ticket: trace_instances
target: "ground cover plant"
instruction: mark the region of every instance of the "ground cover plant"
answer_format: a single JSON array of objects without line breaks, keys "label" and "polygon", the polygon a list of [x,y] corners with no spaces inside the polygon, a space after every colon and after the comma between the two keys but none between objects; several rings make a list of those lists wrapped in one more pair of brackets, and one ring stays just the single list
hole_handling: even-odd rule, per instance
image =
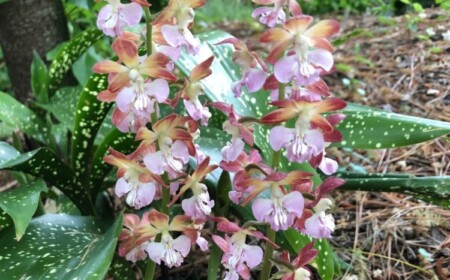
[{"label": "ground cover plant", "polygon": [[[0,93],[0,120],[7,133],[19,129],[23,135],[14,131],[10,142],[0,142],[0,168],[13,171],[20,187],[0,193],[0,272],[7,278],[101,279],[108,276],[117,279],[153,278],[264,279],[335,279],[347,264],[334,253],[328,241],[334,239],[333,196],[334,189],[355,190],[396,191],[413,194],[416,198],[448,208],[450,185],[448,176],[418,177],[404,173],[399,174],[346,172],[326,153],[331,149],[382,149],[412,145],[439,138],[450,132],[450,124],[446,122],[398,114],[345,101],[335,96],[323,78],[346,65],[334,65],[333,50],[354,35],[340,33],[339,21],[331,19],[316,20],[303,12],[296,1],[271,1],[255,0],[254,20],[266,26],[258,40],[264,47],[256,49],[220,29],[194,35],[191,31],[197,9],[205,5],[205,0],[172,0],[159,12],[152,15],[149,2],[138,0],[127,3],[112,0],[97,4],[96,28],[88,27],[58,49],[49,68],[36,54],[32,66],[32,86],[36,101],[27,107],[6,93]],[[62,87],[64,76],[72,69],[83,69],[74,64],[84,55],[84,64],[92,64],[92,76],[75,70],[76,79],[84,86]],[[105,59],[89,59],[87,55],[100,39]],[[189,276],[179,274],[179,270],[186,263],[193,267]],[[51,211],[42,204],[52,201],[58,210]],[[199,257],[207,261],[207,266],[196,266]],[[37,149],[24,151],[24,143]]]}]

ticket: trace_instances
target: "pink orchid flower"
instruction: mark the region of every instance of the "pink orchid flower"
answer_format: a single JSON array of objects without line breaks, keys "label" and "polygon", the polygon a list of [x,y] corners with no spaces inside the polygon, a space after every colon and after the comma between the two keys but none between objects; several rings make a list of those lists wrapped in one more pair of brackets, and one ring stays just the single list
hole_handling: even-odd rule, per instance
[{"label": "pink orchid flower", "polygon": [[[169,216],[166,215],[155,210],[152,210],[143,214],[141,224],[138,228],[137,232],[141,235],[140,239],[150,240],[146,250],[150,259],[160,265],[162,260],[169,268],[174,267],[178,267],[183,263],[184,259],[190,251],[192,243],[191,239],[187,236],[183,234],[174,239],[169,232],[174,231],[186,233],[193,230],[188,222],[189,218],[181,215],[175,216],[169,225]],[[161,241],[159,242],[154,241],[153,239],[157,234],[161,234]]]},{"label": "pink orchid flower", "polygon": [[119,168],[117,174],[119,178],[116,184],[115,192],[118,197],[126,196],[126,200],[127,204],[136,209],[139,209],[148,205],[154,200],[156,191],[164,184],[161,178],[147,170],[141,163],[137,154],[132,154],[127,156],[111,148],[109,151],[111,154],[104,157],[104,161]]},{"label": "pink orchid flower", "polygon": [[[93,67],[93,71],[97,73],[110,74],[114,74],[114,75],[109,84],[108,91],[112,94],[114,94],[130,83],[137,83],[137,87],[143,87],[143,83],[148,77],[157,78],[161,78],[172,81],[178,80],[175,76],[165,68],[169,61],[169,58],[160,53],[154,53],[146,58],[141,62],[139,62],[138,49],[136,44],[131,41],[119,38],[114,41],[112,46],[119,58],[125,65],[109,60],[98,62]],[[136,94],[143,93],[143,91],[140,91]]]},{"label": "pink orchid flower", "polygon": [[[235,82],[232,87],[233,92],[235,97],[240,97],[242,93],[242,88],[246,87],[248,92],[251,93],[259,91],[262,87],[266,79],[266,74],[267,68],[263,60],[259,57],[257,53],[253,51],[250,51],[246,44],[242,43],[238,39],[234,38],[230,38],[222,41],[215,45],[226,44],[233,44],[235,50],[233,53],[233,62],[239,65],[241,69],[242,73],[242,77],[240,81]],[[262,69],[257,68],[259,64]]]},{"label": "pink orchid flower", "polygon": [[[294,224],[295,219],[301,217],[304,209],[304,200],[302,194],[296,190],[290,192],[283,186],[291,185],[293,189],[297,185],[306,183],[310,181],[309,177],[311,174],[299,171],[294,171],[288,174],[278,173],[273,173],[262,180],[253,178],[250,178],[243,182],[244,185],[251,186],[254,188],[247,198],[243,201],[243,206],[255,197],[252,205],[252,210],[255,217],[258,221],[269,223],[274,231],[282,230],[286,230]],[[269,190],[271,195],[269,199],[263,198],[255,198],[260,193],[265,190]]]},{"label": "pink orchid flower", "polygon": [[193,193],[193,197],[182,200],[182,207],[186,215],[190,217],[194,220],[204,220],[211,214],[211,209],[214,205],[214,201],[210,200],[206,185],[200,183],[207,175],[217,168],[216,164],[209,166],[210,158],[206,157],[204,161],[199,164],[197,168],[192,175],[188,176],[184,182],[184,185],[181,187],[179,192],[173,198],[170,205],[173,205],[187,190],[191,189]]},{"label": "pink orchid flower", "polygon": [[243,118],[238,114],[234,110],[233,106],[222,102],[215,102],[211,105],[224,113],[228,115],[228,120],[225,121],[222,126],[224,131],[231,135],[231,141],[227,143],[226,147],[223,147],[221,153],[222,153],[223,161],[228,162],[234,162],[244,149],[245,143],[252,147],[254,143],[253,128],[253,124],[258,121],[250,118]]},{"label": "pink orchid flower", "polygon": [[120,243],[118,251],[119,256],[125,257],[129,261],[135,262],[139,260],[144,260],[147,256],[145,252],[145,249],[149,242],[144,240],[139,240],[139,235],[136,231],[141,223],[139,216],[132,214],[125,214],[123,218],[123,225],[124,227],[118,239]]},{"label": "pink orchid flower", "polygon": [[[308,59],[308,52],[311,48],[318,49],[322,49],[332,53],[333,47],[327,39],[339,31],[339,23],[334,20],[323,20],[309,28],[313,20],[311,16],[302,15],[290,19],[285,22],[281,28],[273,28],[263,33],[260,39],[261,42],[277,42],[274,48],[270,53],[266,60],[273,64],[274,64],[286,50],[291,48],[299,58],[301,63],[299,64],[307,63]],[[309,55],[314,59],[321,53],[314,53]]]},{"label": "pink orchid flower", "polygon": [[305,221],[304,226],[306,227],[302,231],[303,233],[308,235],[314,238],[320,239],[321,238],[331,238],[331,234],[335,228],[334,217],[330,214],[326,214],[325,211],[330,209],[333,204],[331,200],[327,198],[322,198],[317,204],[314,208],[315,213]]},{"label": "pink orchid flower", "polygon": [[189,79],[185,79],[185,83],[183,88],[178,92],[172,105],[173,107],[177,103],[179,98],[182,98],[186,109],[191,117],[196,121],[200,120],[201,124],[204,126],[208,126],[208,121],[211,116],[208,108],[202,105],[199,99],[199,96],[204,95],[204,89],[201,83],[201,80],[206,78],[211,75],[212,72],[210,68],[214,58],[213,56],[207,59],[192,69]]},{"label": "pink orchid flower", "polygon": [[[128,4],[124,4],[120,3],[120,0],[107,0],[108,4],[103,7],[100,11],[98,15],[97,22],[97,27],[102,30],[104,34],[112,37],[121,36],[123,32],[123,27],[132,27],[137,25],[141,21],[142,15],[142,7],[137,3],[133,3],[138,1],[133,2]],[[141,4],[141,1],[138,2]]]},{"label": "pink orchid flower", "polygon": [[[328,86],[326,84],[321,78],[316,82],[305,86],[301,86],[293,80],[292,86],[285,86],[285,99],[301,101],[302,100],[312,102],[321,101],[323,97],[327,97],[330,95]],[[272,101],[279,101],[279,82],[273,74],[266,80],[263,88],[267,90],[272,90],[270,95]]]},{"label": "pink orchid flower", "polygon": [[[196,122],[191,117],[178,117],[175,113],[160,120],[153,125],[151,131],[145,127],[140,128],[136,135],[136,140],[143,140],[135,153],[142,153],[145,166],[153,173],[160,175],[167,171],[170,178],[174,178],[181,174],[183,166],[188,162],[190,156],[195,156],[196,149],[192,141],[193,139],[191,134],[197,130],[198,126]],[[153,149],[147,150],[148,147],[153,147],[157,144],[159,148],[158,152]]]},{"label": "pink orchid flower", "polygon": [[136,133],[140,127],[145,127],[151,120],[151,115],[152,109],[149,107],[144,110],[136,110],[133,105],[128,112],[123,112],[117,108],[115,108],[112,114],[112,121],[113,125],[117,127],[119,131],[126,133],[131,132]]},{"label": "pink orchid flower", "polygon": [[301,15],[302,11],[297,1],[293,0],[252,0],[252,2],[262,5],[267,5],[274,4],[274,7],[271,8],[267,7],[260,7],[254,10],[251,17],[257,18],[259,17],[260,22],[272,28],[277,24],[281,24],[285,22],[286,18],[286,14],[283,9],[283,6],[288,6],[293,15],[296,16]]},{"label": "pink orchid flower", "polygon": [[166,8],[161,11],[161,13],[155,21],[154,25],[158,26],[167,45],[175,49],[169,52],[175,53],[177,49],[179,51],[184,47],[189,54],[196,55],[199,51],[201,43],[199,39],[193,36],[189,29],[192,26],[195,15],[194,9],[202,6],[207,2],[204,0],[171,0]]},{"label": "pink orchid flower", "polygon": [[269,135],[269,141],[273,149],[277,151],[284,147],[286,150],[287,159],[293,162],[303,162],[311,160],[312,158],[322,154],[325,147],[324,134],[331,133],[335,130],[332,124],[324,117],[319,114],[322,113],[343,109],[347,104],[340,99],[334,98],[330,98],[323,101],[314,102],[287,100],[272,102],[272,104],[280,108],[265,115],[261,120],[262,123],[273,124],[283,122],[291,119],[297,117],[295,128],[287,128],[283,126],[277,126],[272,129]]},{"label": "pink orchid flower", "polygon": [[224,253],[221,262],[227,270],[224,279],[238,279],[240,275],[245,280],[250,279],[250,269],[251,269],[257,266],[261,263],[263,255],[263,251],[259,246],[246,244],[247,235],[259,238],[271,243],[276,249],[278,246],[269,241],[262,233],[257,231],[252,227],[241,228],[236,224],[224,218],[218,218],[219,222],[217,225],[217,229],[228,234],[232,234],[230,238],[227,234],[224,238],[213,234],[213,240]]},{"label": "pink orchid flower", "polygon": [[317,256],[318,252],[317,250],[313,248],[314,243],[312,242],[304,246],[298,253],[296,258],[291,262],[288,251],[283,251],[278,260],[280,265],[278,266],[280,270],[276,275],[282,280],[310,280],[311,274],[310,270],[305,266],[309,263]]}]

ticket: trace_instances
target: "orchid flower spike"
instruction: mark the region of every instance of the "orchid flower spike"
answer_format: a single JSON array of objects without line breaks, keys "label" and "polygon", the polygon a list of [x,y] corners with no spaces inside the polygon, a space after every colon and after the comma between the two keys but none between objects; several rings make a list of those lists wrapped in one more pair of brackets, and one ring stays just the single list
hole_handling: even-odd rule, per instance
[{"label": "orchid flower spike", "polygon": [[255,3],[261,5],[267,5],[274,4],[274,7],[260,7],[254,10],[252,14],[253,18],[259,18],[260,22],[272,28],[277,24],[283,24],[286,20],[286,14],[282,7],[287,6],[291,13],[295,16],[299,16],[302,12],[301,8],[296,0],[251,0]]},{"label": "orchid flower spike", "polygon": [[123,34],[123,28],[136,26],[141,21],[142,15],[142,6],[151,6],[146,1],[140,0],[135,0],[128,4],[123,4],[118,0],[107,0],[108,4],[103,7],[100,11],[98,15],[97,22],[97,27],[103,31],[105,35],[113,37],[120,36]]}]

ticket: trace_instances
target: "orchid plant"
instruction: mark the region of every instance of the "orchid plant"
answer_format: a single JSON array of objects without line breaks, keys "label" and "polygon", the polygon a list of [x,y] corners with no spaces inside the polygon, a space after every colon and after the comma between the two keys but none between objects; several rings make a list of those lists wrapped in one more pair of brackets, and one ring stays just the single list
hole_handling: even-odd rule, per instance
[{"label": "orchid plant", "polygon": [[[450,124],[400,115],[348,103],[334,96],[322,77],[334,71],[333,51],[337,41],[331,41],[339,32],[339,23],[334,20],[318,20],[304,13],[296,0],[254,0],[253,18],[266,28],[259,37],[260,47],[256,48],[224,32],[214,31],[196,36],[192,32],[196,10],[205,5],[207,0],[171,0],[163,10],[152,15],[150,11],[151,3],[144,0],[108,0],[98,2],[97,29],[87,29],[62,48],[47,71],[43,62],[37,59],[32,68],[37,110],[24,106],[5,93],[0,93],[0,123],[17,126],[40,147],[32,151],[21,151],[21,147],[0,142],[0,168],[20,172],[21,187],[5,193],[0,192],[0,272],[10,279],[46,276],[57,279],[100,279],[107,275],[119,279],[132,279],[136,274],[130,267],[139,267],[144,279],[155,279],[158,265],[164,277],[168,269],[183,266],[193,254],[203,254],[208,261],[208,279],[312,279],[317,275],[324,280],[335,278],[334,254],[327,241],[335,235],[332,191],[338,188],[349,190],[399,191],[398,186],[422,199],[448,206],[448,193],[440,190],[449,186],[450,178],[419,178],[396,175],[344,173],[326,149],[331,146],[368,149],[384,149],[423,142],[450,133]],[[87,81],[78,97],[79,88],[60,89],[63,77],[74,60],[105,35],[109,39],[116,58],[96,62],[92,69],[94,73]],[[43,201],[56,200],[66,215],[39,214]],[[72,108],[63,103],[74,95]],[[12,235],[21,242],[11,243]]]},{"label": "orchid plant", "polygon": [[[204,93],[203,83],[212,73],[211,66],[215,58],[211,56],[193,68],[189,76],[177,77],[173,70],[183,51],[195,57],[199,53],[200,41],[194,38],[190,30],[194,20],[195,9],[204,5],[204,0],[171,0],[154,21],[146,21],[146,37],[128,33],[125,28],[134,26],[143,12],[134,9],[138,3],[149,14],[148,5],[137,1],[126,5],[111,1],[99,14],[98,27],[108,36],[114,37],[113,48],[119,61],[102,61],[93,66],[94,73],[108,74],[109,87],[99,95],[99,100],[117,103],[112,122],[123,132],[136,133],[135,139],[140,142],[139,147],[128,156],[112,149],[104,159],[109,164],[119,167],[116,194],[120,197],[127,195],[125,202],[130,208],[145,209],[141,219],[135,214],[125,214],[123,229],[119,244],[119,254],[132,262],[148,259],[147,279],[152,279],[155,263],[171,268],[180,266],[194,244],[207,251],[210,239],[224,252],[221,262],[225,269],[223,279],[250,279],[251,271],[261,267],[260,279],[269,279],[275,251],[279,247],[275,242],[275,233],[292,229],[317,239],[331,238],[335,225],[330,211],[333,201],[324,197],[327,192],[344,184],[344,180],[331,177],[322,185],[314,189],[310,173],[298,170],[288,171],[280,168],[280,158],[285,157],[289,162],[308,163],[329,176],[337,171],[337,162],[325,156],[325,149],[330,143],[342,141],[342,134],[335,128],[346,116],[339,112],[347,106],[343,100],[333,97],[321,77],[331,71],[333,66],[332,45],[328,40],[340,30],[336,20],[323,20],[313,25],[313,17],[303,14],[296,0],[253,1],[265,5],[255,10],[253,16],[269,28],[259,40],[267,45],[267,53],[252,51],[249,46],[235,38],[230,38],[214,43],[218,45],[229,44],[234,46],[233,61],[241,67],[242,78],[230,88],[236,99],[264,88],[272,91],[271,98],[266,100],[267,106],[272,105],[274,109],[260,118],[239,115],[228,102],[209,102],[201,98]],[[255,220],[230,222],[228,217],[213,210],[217,202],[212,200],[207,186],[202,182],[216,167],[230,173],[233,179],[228,198],[235,205],[250,206]],[[218,109],[228,117],[223,123],[223,129],[232,139],[221,148],[222,160],[210,165],[210,159],[195,142],[201,135],[199,126],[207,126],[211,115],[210,108]],[[312,243],[299,254],[309,254],[306,262],[299,261],[292,273],[291,267],[279,264],[278,276],[284,279],[309,279],[311,273],[305,265],[313,259]],[[264,162],[255,145],[254,126],[270,127],[267,138],[273,150],[272,163]],[[184,215],[176,215],[169,226],[170,207],[180,203]],[[215,223],[218,230],[227,234],[223,237],[216,235],[208,236],[205,230]],[[139,57],[138,49],[145,41],[147,53]],[[188,168],[189,158],[194,158],[195,171],[191,173]],[[171,97],[168,91],[172,85],[181,89]],[[261,241],[255,245],[246,245],[254,238]],[[183,232],[176,240],[171,231]],[[266,228],[264,233],[256,230],[255,225]],[[283,259],[289,259],[289,254],[284,250]],[[181,98],[184,110],[177,107]],[[155,200],[162,200],[159,206],[153,205]]]}]

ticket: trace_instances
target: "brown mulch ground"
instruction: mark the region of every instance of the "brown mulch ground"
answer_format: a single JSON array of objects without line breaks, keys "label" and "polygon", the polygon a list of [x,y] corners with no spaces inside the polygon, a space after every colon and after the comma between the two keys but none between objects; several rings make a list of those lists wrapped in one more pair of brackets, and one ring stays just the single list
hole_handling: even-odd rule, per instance
[{"label": "brown mulch ground", "polygon": [[[437,10],[427,10],[425,19],[418,24],[418,30],[414,33],[407,28],[407,20],[403,17],[395,18],[395,26],[380,25],[375,17],[361,17],[345,19],[341,21],[345,27],[343,35],[357,28],[367,29],[366,35],[349,40],[335,52],[336,64],[341,65],[336,73],[326,79],[337,96],[350,101],[399,113],[450,122],[450,41],[445,41],[442,34],[450,29],[450,14]],[[375,193],[361,192],[347,193],[337,192],[335,215],[337,228],[332,241],[338,255],[352,265],[341,278],[346,279],[450,279],[450,211],[415,200],[413,197],[394,193]],[[450,161],[449,145],[444,138],[422,144],[401,148],[382,150],[345,152],[341,150],[335,150],[334,155],[340,162],[340,166],[347,166],[351,163],[363,168],[369,172],[407,173],[415,175],[432,176],[449,175]],[[428,40],[418,40],[417,35],[427,35],[427,28],[432,28],[435,34],[430,35]]]}]

